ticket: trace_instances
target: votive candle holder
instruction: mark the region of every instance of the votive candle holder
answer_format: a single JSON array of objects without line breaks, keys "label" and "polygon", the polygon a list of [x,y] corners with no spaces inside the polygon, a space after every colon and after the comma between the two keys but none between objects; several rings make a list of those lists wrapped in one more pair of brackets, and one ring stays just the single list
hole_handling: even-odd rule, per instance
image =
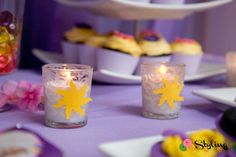
[{"label": "votive candle holder", "polygon": [[91,85],[93,69],[89,66],[85,65],[73,64],[47,64],[42,67],[43,73],[43,82],[45,102],[45,124],[50,127],[57,128],[75,128],[84,126],[87,124],[88,116],[88,103],[92,100],[90,97]]},{"label": "votive candle holder", "polygon": [[184,84],[185,68],[185,64],[180,64],[169,62],[163,63],[142,63],[141,66],[142,88],[142,113],[144,117],[158,119],[171,119],[179,117],[179,113],[181,106],[181,102],[185,99],[181,95]]}]

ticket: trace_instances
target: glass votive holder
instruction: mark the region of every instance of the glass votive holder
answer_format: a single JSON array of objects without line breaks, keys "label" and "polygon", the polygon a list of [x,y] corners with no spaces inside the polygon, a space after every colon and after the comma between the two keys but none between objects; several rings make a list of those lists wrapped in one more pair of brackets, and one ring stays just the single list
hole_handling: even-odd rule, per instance
[{"label": "glass votive holder", "polygon": [[43,73],[43,82],[45,102],[45,124],[50,127],[57,128],[75,128],[84,126],[87,124],[88,114],[88,103],[92,100],[90,97],[91,85],[93,69],[89,66],[85,65],[73,64],[47,64],[42,67]]},{"label": "glass votive holder", "polygon": [[229,52],[226,54],[226,58],[227,74],[227,85],[231,87],[236,87],[236,52]]},{"label": "glass votive holder", "polygon": [[184,84],[185,68],[185,64],[180,64],[169,62],[164,63],[142,63],[141,66],[142,88],[142,113],[144,117],[158,119],[173,119],[178,117],[181,106],[181,102],[185,99],[181,95]]}]

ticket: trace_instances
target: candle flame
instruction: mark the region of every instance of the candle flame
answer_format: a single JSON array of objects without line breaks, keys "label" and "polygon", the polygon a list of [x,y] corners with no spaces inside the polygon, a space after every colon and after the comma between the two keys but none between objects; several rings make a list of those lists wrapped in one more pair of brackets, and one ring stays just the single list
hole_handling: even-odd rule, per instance
[{"label": "candle flame", "polygon": [[70,72],[68,71],[67,70],[66,64],[63,68],[62,75],[66,77],[65,78],[68,80],[71,80],[72,77]]},{"label": "candle flame", "polygon": [[71,79],[71,75],[70,72],[66,71],[65,70],[65,75],[67,80],[70,80]]},{"label": "candle flame", "polygon": [[165,74],[167,71],[167,67],[165,65],[161,65],[159,69],[158,69],[160,73]]}]

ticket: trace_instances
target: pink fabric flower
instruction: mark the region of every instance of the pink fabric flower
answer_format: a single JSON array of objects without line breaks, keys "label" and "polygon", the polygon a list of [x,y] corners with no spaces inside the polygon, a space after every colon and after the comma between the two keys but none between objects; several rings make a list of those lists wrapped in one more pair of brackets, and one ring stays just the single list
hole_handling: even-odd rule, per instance
[{"label": "pink fabric flower", "polygon": [[17,98],[15,94],[16,89],[17,85],[18,84],[14,81],[5,81],[1,87],[0,96],[0,107],[3,107],[5,104],[10,103],[10,104],[15,102],[16,100],[17,102]]},{"label": "pink fabric flower", "polygon": [[17,82],[13,81],[5,81],[0,88],[0,107],[2,107],[7,104],[9,104],[16,105],[18,108],[23,109],[27,109],[34,112],[35,111],[38,109],[38,106],[41,100],[42,94],[42,86],[40,85],[32,85],[31,83],[24,81],[22,81],[17,84]]},{"label": "pink fabric flower", "polygon": [[19,81],[16,91],[16,96],[17,96],[19,100],[18,99],[17,106],[21,109],[29,109],[29,110],[34,112],[35,111],[38,109],[38,106],[41,100],[42,93],[42,86],[40,85],[33,85],[30,83],[25,81],[21,81],[20,83]]},{"label": "pink fabric flower", "polygon": [[7,104],[8,98],[4,93],[0,93],[0,108]]}]

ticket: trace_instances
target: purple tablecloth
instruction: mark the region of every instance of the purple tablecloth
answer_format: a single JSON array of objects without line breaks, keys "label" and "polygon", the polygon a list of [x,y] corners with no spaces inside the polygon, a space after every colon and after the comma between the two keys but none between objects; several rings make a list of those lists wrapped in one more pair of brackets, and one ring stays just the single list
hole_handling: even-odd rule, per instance
[{"label": "purple tablecloth", "polygon": [[[5,129],[13,126],[17,123],[21,123],[25,127],[33,130],[37,132],[60,148],[65,152],[66,157],[101,157],[105,156],[98,149],[98,145],[104,142],[141,137],[157,135],[161,133],[164,129],[175,128],[184,131],[194,130],[204,128],[215,128],[214,120],[221,111],[215,108],[215,104],[208,101],[192,95],[191,92],[194,89],[224,86],[224,78],[220,77],[216,78],[212,79],[190,84],[186,84],[184,90],[183,94],[185,98],[180,118],[172,120],[158,120],[148,119],[141,116],[141,86],[139,85],[126,86],[120,85],[93,85],[92,90],[92,95],[93,101],[90,105],[90,109],[88,125],[86,127],[75,129],[57,129],[49,128],[43,125],[43,113],[33,114],[16,110],[12,110],[4,113],[0,113],[0,130]],[[18,71],[7,76],[0,76],[0,83],[8,79],[19,81],[20,80],[27,80],[38,84],[41,80],[41,74],[30,71]]]}]

